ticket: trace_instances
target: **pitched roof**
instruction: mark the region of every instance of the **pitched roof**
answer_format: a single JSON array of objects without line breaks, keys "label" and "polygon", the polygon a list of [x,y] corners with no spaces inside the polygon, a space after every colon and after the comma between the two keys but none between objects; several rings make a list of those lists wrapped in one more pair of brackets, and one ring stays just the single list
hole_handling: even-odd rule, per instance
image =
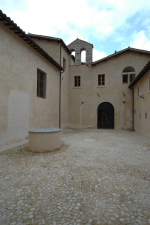
[{"label": "pitched roof", "polygon": [[9,27],[10,29],[11,30],[21,38],[34,49],[45,58],[52,64],[60,70],[64,70],[63,69],[50,55],[46,52],[32,39],[18,26],[17,25],[14,21],[9,18],[11,17],[7,17],[6,14],[4,14],[0,9],[0,21],[3,21],[5,26]]},{"label": "pitched roof", "polygon": [[64,48],[65,48],[67,52],[71,54],[70,50],[69,49],[61,38],[57,38],[49,36],[46,36],[34,34],[28,33],[29,37],[39,39],[40,41],[40,39],[44,40],[57,42],[62,44]]},{"label": "pitched roof", "polygon": [[69,46],[76,42],[77,40],[78,42],[78,40],[90,45],[92,45],[92,48],[94,48],[93,44],[90,43],[85,41],[78,38],[72,42],[68,45],[66,46]]},{"label": "pitched roof", "polygon": [[128,47],[128,48],[122,50],[114,53],[115,54],[112,54],[99,60],[94,62],[92,62],[93,67],[94,66],[102,62],[106,61],[110,59],[118,56],[126,52],[133,52],[137,53],[142,54],[150,55],[150,51],[143,50],[139,49],[135,49],[135,48]]},{"label": "pitched roof", "polygon": [[149,69],[150,71],[150,60],[146,65],[140,72],[132,82],[130,83],[129,88],[131,88],[144,76]]}]

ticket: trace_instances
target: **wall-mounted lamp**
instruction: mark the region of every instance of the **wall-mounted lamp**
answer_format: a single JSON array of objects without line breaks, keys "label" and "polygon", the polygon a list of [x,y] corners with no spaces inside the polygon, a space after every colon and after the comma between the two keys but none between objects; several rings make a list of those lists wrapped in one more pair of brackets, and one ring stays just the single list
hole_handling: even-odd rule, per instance
[{"label": "wall-mounted lamp", "polygon": [[82,100],[82,104],[84,104],[84,100]]},{"label": "wall-mounted lamp", "polygon": [[125,103],[125,99],[123,99],[123,103]]},{"label": "wall-mounted lamp", "polygon": [[139,93],[140,98],[143,98],[144,100],[144,95],[143,97],[142,93]]}]

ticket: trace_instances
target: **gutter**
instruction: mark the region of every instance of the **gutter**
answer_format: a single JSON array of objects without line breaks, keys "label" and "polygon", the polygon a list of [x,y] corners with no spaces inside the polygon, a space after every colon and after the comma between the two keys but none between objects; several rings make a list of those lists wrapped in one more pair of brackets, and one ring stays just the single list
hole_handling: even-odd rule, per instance
[{"label": "gutter", "polygon": [[132,131],[134,131],[134,88],[132,87],[133,88],[129,87],[128,88],[132,89]]},{"label": "gutter", "polygon": [[132,131],[134,131],[134,88],[130,88],[132,89],[132,98],[133,96],[132,103]]}]

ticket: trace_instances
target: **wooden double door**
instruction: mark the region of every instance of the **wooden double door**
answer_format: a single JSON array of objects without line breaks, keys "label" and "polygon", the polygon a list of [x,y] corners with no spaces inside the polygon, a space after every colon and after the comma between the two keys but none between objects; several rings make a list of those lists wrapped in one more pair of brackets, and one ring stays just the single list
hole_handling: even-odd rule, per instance
[{"label": "wooden double door", "polygon": [[98,106],[97,119],[97,128],[100,129],[114,129],[114,108],[112,104],[108,102],[104,102],[102,103]]}]

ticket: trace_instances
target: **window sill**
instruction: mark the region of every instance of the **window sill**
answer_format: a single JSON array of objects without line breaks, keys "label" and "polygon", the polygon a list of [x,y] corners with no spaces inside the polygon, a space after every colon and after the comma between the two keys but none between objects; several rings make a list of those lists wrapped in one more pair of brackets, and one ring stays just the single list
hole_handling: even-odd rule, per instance
[{"label": "window sill", "polygon": [[41,99],[47,99],[45,97],[35,96]]},{"label": "window sill", "polygon": [[71,87],[74,89],[81,89],[83,87]]},{"label": "window sill", "polygon": [[100,86],[96,86],[96,88],[105,88],[106,86],[107,85],[104,85]]}]

